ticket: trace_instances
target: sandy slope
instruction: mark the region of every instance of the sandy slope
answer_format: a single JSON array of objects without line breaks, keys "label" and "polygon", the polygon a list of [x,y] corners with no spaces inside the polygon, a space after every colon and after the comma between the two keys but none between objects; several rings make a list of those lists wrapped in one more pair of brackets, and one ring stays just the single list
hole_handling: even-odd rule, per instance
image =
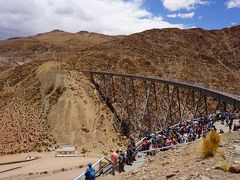
[{"label": "sandy slope", "polygon": [[[87,150],[104,150],[108,151],[111,148],[116,147],[116,143],[113,143],[118,137],[112,125],[112,120],[113,116],[106,106],[101,103],[94,87],[84,76],[84,75],[78,72],[68,71],[61,71],[54,63],[50,62],[39,67],[37,75],[41,82],[41,92],[46,111],[49,111],[47,116],[50,127],[50,132],[58,143],[63,144],[73,144],[78,146]],[[60,89],[64,89],[64,91],[58,99],[57,103],[52,106],[52,99],[55,93],[59,91],[63,91]],[[46,90],[50,87],[51,91]],[[48,94],[44,94],[44,92],[48,92]],[[48,109],[49,105],[51,108]]]},{"label": "sandy slope", "polygon": [[52,145],[56,141],[56,145],[67,144],[75,145],[80,147],[81,151],[93,151],[105,153],[109,152],[109,149],[114,149],[121,144],[119,137],[113,128],[112,123],[113,116],[106,106],[101,103],[93,86],[81,73],[77,72],[61,70],[60,65],[54,62],[48,62],[40,64],[29,64],[19,67],[10,71],[0,78],[0,83],[4,84],[0,92],[1,103],[0,110],[1,108],[0,121],[2,125],[0,131],[0,153],[6,153],[43,150]]}]

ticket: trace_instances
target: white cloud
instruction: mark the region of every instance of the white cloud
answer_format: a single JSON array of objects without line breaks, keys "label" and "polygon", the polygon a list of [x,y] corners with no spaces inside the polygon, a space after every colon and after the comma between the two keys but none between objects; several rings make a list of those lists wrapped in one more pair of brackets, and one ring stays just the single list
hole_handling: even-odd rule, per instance
[{"label": "white cloud", "polygon": [[229,0],[225,3],[228,9],[233,8],[240,8],[240,0]]},{"label": "white cloud", "polygon": [[177,18],[177,17],[185,19],[189,18],[193,18],[193,17],[195,13],[196,12],[193,12],[189,13],[184,13],[172,14],[168,14],[167,17],[173,18]]},{"label": "white cloud", "polygon": [[160,16],[154,16],[149,10],[142,8],[143,0],[64,0],[26,0],[19,2],[19,0],[0,0],[0,39],[15,36],[29,35],[49,31],[53,29],[61,29],[66,31],[75,32],[82,30],[84,30],[113,35],[120,34],[128,34],[138,32],[152,28],[158,28],[175,27],[184,28],[184,24],[172,24],[166,21]]},{"label": "white cloud", "polygon": [[204,5],[209,4],[209,2],[205,0],[162,0],[163,4],[164,7],[170,11],[175,11],[184,9],[185,10],[190,10],[195,9],[197,5]]}]

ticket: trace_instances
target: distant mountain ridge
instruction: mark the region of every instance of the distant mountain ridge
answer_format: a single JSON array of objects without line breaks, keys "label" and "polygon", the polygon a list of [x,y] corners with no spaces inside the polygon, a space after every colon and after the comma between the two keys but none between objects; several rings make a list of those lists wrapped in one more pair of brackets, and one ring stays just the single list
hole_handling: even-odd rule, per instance
[{"label": "distant mountain ridge", "polygon": [[[55,30],[45,33],[38,34],[34,36],[26,37],[16,37],[5,40],[0,41],[0,71],[14,66],[18,65],[18,61],[24,62],[25,61],[34,61],[59,60],[65,56],[73,53],[78,51],[83,48],[89,47],[100,43],[112,40],[116,37],[114,36],[110,36],[101,34],[86,32],[88,31],[81,31],[77,33],[73,33],[65,32],[61,30]],[[116,36],[117,39],[121,36]]]}]

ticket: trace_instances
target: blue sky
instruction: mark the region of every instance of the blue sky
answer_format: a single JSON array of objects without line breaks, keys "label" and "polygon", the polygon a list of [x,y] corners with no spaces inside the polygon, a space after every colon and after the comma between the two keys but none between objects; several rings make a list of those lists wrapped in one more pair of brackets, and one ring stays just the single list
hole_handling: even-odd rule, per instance
[{"label": "blue sky", "polygon": [[50,31],[56,29],[58,29],[74,33],[82,30],[87,31],[111,35],[130,34],[154,28],[179,28],[184,29],[194,27],[200,27],[206,29],[219,29],[240,24],[240,0],[26,0],[19,2],[19,0],[0,0],[0,40],[17,36],[27,36]]},{"label": "blue sky", "polygon": [[[158,16],[162,16],[166,21],[171,23],[174,24],[184,24],[185,26],[192,27],[200,27],[206,29],[219,29],[227,27],[234,25],[239,25],[240,23],[240,0],[236,0],[234,5],[233,3],[234,7],[228,8],[227,4],[228,0],[208,0],[206,4],[204,5],[196,5],[196,7],[189,10],[185,9],[181,9],[172,11],[163,6],[163,4],[161,0],[145,0],[142,6],[144,8],[146,8],[155,15]],[[179,18],[181,17],[171,18],[166,15],[172,14],[176,14],[181,13],[181,14],[190,13],[191,11],[195,15],[191,18]],[[182,0],[177,0],[180,1]]]}]

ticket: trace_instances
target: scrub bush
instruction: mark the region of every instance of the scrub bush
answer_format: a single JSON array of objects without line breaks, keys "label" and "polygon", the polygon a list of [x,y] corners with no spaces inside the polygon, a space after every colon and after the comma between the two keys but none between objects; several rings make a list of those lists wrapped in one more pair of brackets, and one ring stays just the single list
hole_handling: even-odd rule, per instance
[{"label": "scrub bush", "polygon": [[202,137],[201,141],[200,142],[200,153],[202,158],[205,159],[205,158],[214,156],[214,155],[217,151],[219,147],[220,139],[220,137],[215,130],[213,130],[206,136],[208,137]]}]

